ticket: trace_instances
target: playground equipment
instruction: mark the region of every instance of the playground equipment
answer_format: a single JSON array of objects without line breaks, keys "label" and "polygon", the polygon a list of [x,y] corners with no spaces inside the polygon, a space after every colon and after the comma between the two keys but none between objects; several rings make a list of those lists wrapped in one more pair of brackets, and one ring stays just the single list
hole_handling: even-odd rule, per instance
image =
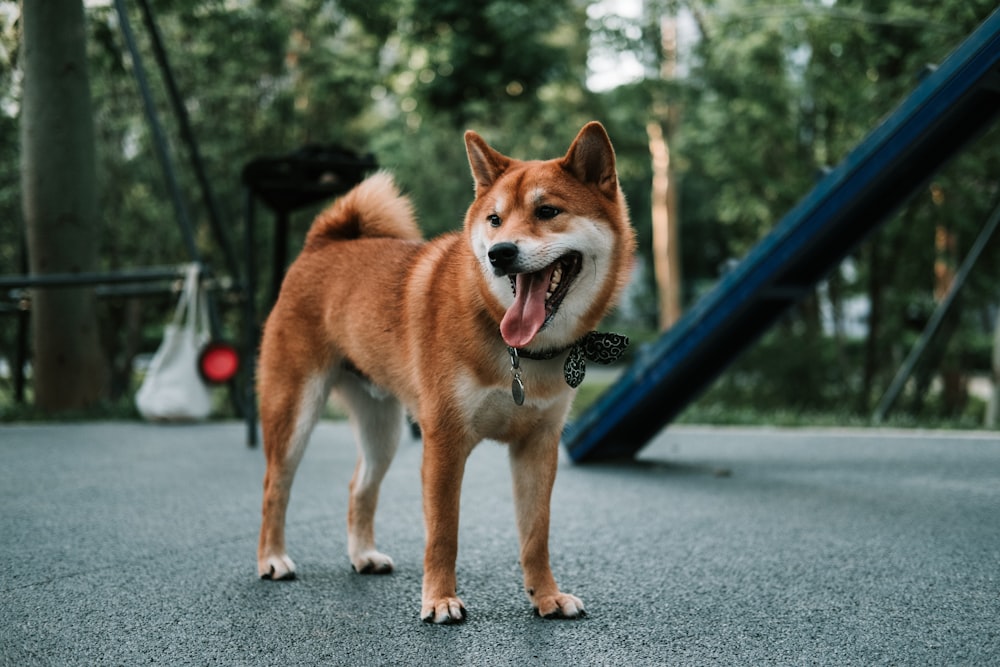
[{"label": "playground equipment", "polygon": [[995,121],[1000,112],[1000,13],[995,12],[914,89],[912,93],[831,172],[728,274],[662,337],[641,352],[636,362],[566,431],[564,441],[571,458],[578,462],[630,457],[671,420],[792,305],[834,269],[839,262],[954,155]]},{"label": "playground equipment", "polygon": [[[231,354],[235,349],[220,341],[220,320],[214,294],[220,291],[243,292],[237,260],[224,229],[190,124],[186,108],[176,86],[159,31],[147,0],[137,0],[183,141],[208,214],[213,239],[220,249],[225,262],[225,275],[219,274],[206,265],[195,242],[194,227],[176,176],[176,169],[167,146],[166,136],[153,99],[142,57],[123,0],[113,0],[125,45],[129,52],[133,70],[152,138],[189,261],[198,265],[202,287],[209,291],[209,320],[212,337],[216,341],[211,359],[218,360],[228,347]],[[0,288],[18,306],[0,308],[0,313],[14,313],[18,318],[17,345],[12,369],[15,401],[23,402],[25,394],[25,374],[31,290],[65,287],[94,287],[99,296],[127,295],[142,296],[174,292],[186,272],[186,264],[156,267],[137,267],[105,272],[28,275],[27,261],[23,259],[20,274],[0,276]],[[234,378],[217,373],[222,367],[215,363],[212,381],[227,382]],[[236,410],[242,410],[235,385],[230,382],[231,396]]]},{"label": "playground equipment", "polygon": [[[235,254],[207,177],[185,104],[175,81],[163,41],[148,0],[135,0],[189,161],[209,223],[212,240],[220,252],[223,271],[218,273],[206,264],[195,240],[195,228],[154,98],[125,0],[113,0],[114,6],[158,160],[189,263],[198,264],[202,287],[208,291],[212,340],[200,354],[198,362],[202,379],[211,384],[228,384],[233,408],[248,420],[248,445],[257,444],[255,397],[253,386],[254,360],[259,334],[258,310],[255,296],[259,270],[255,234],[255,203],[258,199],[275,213],[269,293],[264,313],[276,299],[287,262],[291,212],[347,191],[378,166],[371,155],[360,156],[339,146],[310,145],[285,156],[255,158],[244,167],[241,178],[245,188],[245,244],[243,258]],[[0,290],[15,306],[0,303],[0,312],[18,316],[18,342],[13,367],[15,402],[24,401],[31,291],[61,287],[93,287],[99,296],[141,296],[175,292],[189,265],[142,267],[102,272],[29,275],[25,260],[18,274],[0,276]],[[229,291],[243,308],[242,350],[220,339],[220,319],[214,293]]]}]

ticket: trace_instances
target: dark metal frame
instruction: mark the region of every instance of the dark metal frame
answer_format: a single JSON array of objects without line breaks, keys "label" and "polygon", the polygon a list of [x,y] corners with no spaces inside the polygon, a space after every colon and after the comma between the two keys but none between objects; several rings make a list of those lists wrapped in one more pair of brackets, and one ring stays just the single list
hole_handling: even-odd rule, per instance
[{"label": "dark metal frame", "polygon": [[[18,332],[12,374],[14,385],[14,400],[18,403],[24,403],[26,381],[24,370],[28,357],[29,312],[32,290],[74,287],[94,287],[98,296],[146,296],[172,293],[179,290],[178,281],[186,277],[184,266],[168,267],[150,267],[126,271],[40,274],[32,275],[0,275],[0,292],[4,293],[12,308],[0,300],[0,314],[15,314],[18,318]],[[227,281],[218,281],[209,277],[204,286],[213,291],[220,289],[237,290]]]},{"label": "dark metal frame", "polygon": [[877,424],[882,423],[889,413],[915,369],[919,360],[933,340],[966,281],[973,267],[1000,224],[1000,204],[994,209],[956,273],[946,294],[937,305],[920,336],[894,377],[888,388],[873,412],[872,421]]}]

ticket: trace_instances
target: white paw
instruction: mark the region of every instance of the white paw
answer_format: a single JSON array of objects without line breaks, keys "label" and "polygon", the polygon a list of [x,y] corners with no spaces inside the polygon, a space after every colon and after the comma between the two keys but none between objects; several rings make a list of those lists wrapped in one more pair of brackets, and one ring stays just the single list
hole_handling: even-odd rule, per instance
[{"label": "white paw", "polygon": [[260,578],[274,580],[286,580],[295,578],[295,566],[292,560],[285,554],[272,555],[258,561],[258,573]]},{"label": "white paw", "polygon": [[367,550],[350,556],[351,562],[355,571],[361,574],[387,574],[392,572],[394,568],[393,560],[387,555],[381,553],[375,550]]},{"label": "white paw", "polygon": [[421,618],[424,622],[438,624],[452,624],[463,623],[467,617],[467,613],[461,600],[456,597],[443,597],[445,598],[426,600],[422,603]]},{"label": "white paw", "polygon": [[533,599],[533,604],[538,615],[548,619],[559,618],[569,619],[582,617],[586,615],[583,602],[574,595],[557,592],[555,595],[542,596],[538,599]]}]

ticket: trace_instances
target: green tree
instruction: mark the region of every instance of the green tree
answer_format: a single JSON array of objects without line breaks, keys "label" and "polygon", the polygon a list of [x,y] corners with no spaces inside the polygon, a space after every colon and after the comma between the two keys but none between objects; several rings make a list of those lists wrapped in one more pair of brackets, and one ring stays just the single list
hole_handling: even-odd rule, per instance
[{"label": "green tree", "polygon": [[[889,0],[738,2],[734,0],[647,0],[643,17],[603,17],[580,0],[489,0],[485,2],[318,0],[227,2],[212,0],[150,0],[224,220],[234,241],[242,237],[241,166],[256,156],[285,154],[307,143],[336,143],[375,155],[380,165],[393,170],[414,201],[428,235],[459,227],[472,194],[461,131],[473,127],[508,155],[558,157],[583,122],[603,120],[615,142],[620,178],[650,267],[651,166],[647,125],[665,108],[682,109],[670,146],[680,197],[684,297],[689,303],[717,279],[721,267],[743,255],[808,191],[823,168],[837,163],[913,86],[925,63],[939,61],[995,7],[991,0],[946,0],[936,3]],[[863,410],[883,387],[933,301],[934,235],[943,228],[953,235],[956,257],[964,255],[997,192],[998,155],[995,130],[941,174],[851,258],[850,270],[835,272],[821,298],[837,305],[864,293],[875,309],[868,347],[844,339],[819,365],[813,352],[828,345],[818,326],[820,294],[789,314],[768,342],[784,353],[753,385],[792,406],[855,403]],[[113,7],[89,7],[87,45],[96,144],[97,268],[118,269],[186,261],[185,253],[160,173]],[[24,68],[24,50],[18,51],[18,10],[0,11],[0,147],[0,213],[12,220],[21,217],[17,176],[21,150],[8,132],[25,110],[19,74]],[[153,350],[173,299],[103,300],[97,305],[105,347],[125,391],[134,349]],[[998,299],[993,282],[997,260],[987,253],[966,289],[954,334],[939,362],[928,359],[927,375],[943,364],[979,365],[979,334]],[[586,87],[588,53],[602,44],[613,52],[629,52],[648,69],[645,79],[597,94]],[[138,12],[128,3],[177,165],[187,163]],[[679,16],[682,29],[674,79],[664,82],[661,17]],[[199,198],[189,195],[199,249],[214,267],[224,266]],[[21,234],[0,225],[0,262],[16,271]],[[258,265],[267,270],[272,242],[267,215],[260,215]],[[302,211],[293,218],[294,235],[302,235],[314,211]],[[183,192],[198,192],[190,170],[180,169]],[[643,316],[655,327],[655,301],[648,299]],[[3,318],[0,339],[11,340],[11,318]],[[238,326],[236,308],[225,311],[230,332]]]},{"label": "green tree", "polygon": [[584,7],[569,0],[491,0],[487,2],[401,0],[396,30],[387,35],[386,79],[376,89],[381,116],[373,123],[372,146],[380,161],[393,170],[414,200],[425,230],[432,234],[459,227],[473,192],[461,132],[472,127],[509,155],[525,157],[555,157],[562,154],[583,123],[600,117],[601,102],[585,90],[586,40],[579,39],[586,22]]},{"label": "green tree", "polygon": [[[374,154],[381,165],[394,170],[415,201],[430,234],[460,226],[471,190],[461,131],[472,125],[513,155],[559,156],[580,125],[600,115],[595,98],[584,92],[586,47],[579,38],[584,8],[571,2],[494,2],[455,7],[402,0],[384,3],[314,0],[230,4],[206,0],[152,1],[152,7],[223,217],[234,240],[242,236],[243,195],[239,178],[241,166],[256,156],[286,154],[308,143],[334,143]],[[88,36],[96,136],[98,210],[103,233],[97,233],[101,269],[122,269],[187,261],[155,155],[114,7],[98,6],[88,9]],[[157,341],[158,327],[171,305],[167,298],[135,300],[114,299],[101,302],[104,344],[116,367],[116,389],[125,391],[135,348],[150,351]],[[185,156],[139,12],[126,3],[146,62],[157,107],[166,128],[202,255],[217,269],[224,264],[208,230],[207,218]],[[272,241],[267,215],[260,217],[258,263],[266,275]],[[469,34],[454,31],[454,19],[474,22],[485,45],[467,51]],[[293,236],[302,236],[313,212],[306,210],[293,217]],[[16,257],[16,239],[10,239],[1,250]],[[460,95],[446,92],[456,80]],[[229,327],[239,326],[230,310]]]},{"label": "green tree", "polygon": [[[906,2],[860,2],[847,0],[835,4],[833,15],[807,22],[810,56],[804,75],[807,88],[806,125],[817,164],[834,164],[913,88],[926,66],[940,61],[984,20],[995,6],[988,2],[950,2],[916,5]],[[971,245],[997,193],[998,155],[994,140],[985,139],[974,145],[953,164],[940,171],[929,188],[920,193],[860,249],[857,281],[842,284],[843,291],[865,293],[871,308],[858,401],[858,409],[866,413],[886,385],[906,351],[903,346],[916,335],[933,306],[935,251],[935,238],[943,233],[959,240],[952,261]],[[998,294],[984,292],[977,281],[991,273],[987,259],[976,272],[947,332],[971,334],[956,342],[959,348],[971,344],[981,326],[974,322],[958,327],[962,309],[972,309],[972,314],[995,303]],[[923,361],[921,385],[926,389],[931,375],[940,372],[948,335],[938,337],[941,344]]]}]

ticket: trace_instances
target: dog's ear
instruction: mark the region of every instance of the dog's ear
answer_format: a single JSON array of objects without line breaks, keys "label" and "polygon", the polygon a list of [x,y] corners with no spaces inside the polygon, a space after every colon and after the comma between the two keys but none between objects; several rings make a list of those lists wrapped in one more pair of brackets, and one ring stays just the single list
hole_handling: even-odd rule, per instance
[{"label": "dog's ear", "polygon": [[477,197],[485,193],[493,184],[509,167],[511,160],[490,147],[481,136],[470,130],[465,133],[465,139],[468,157],[473,177],[474,177]]},{"label": "dog's ear", "polygon": [[563,160],[563,164],[579,181],[596,185],[602,193],[610,199],[617,198],[618,188],[614,150],[607,134],[601,123],[594,121],[583,127],[572,144]]}]

